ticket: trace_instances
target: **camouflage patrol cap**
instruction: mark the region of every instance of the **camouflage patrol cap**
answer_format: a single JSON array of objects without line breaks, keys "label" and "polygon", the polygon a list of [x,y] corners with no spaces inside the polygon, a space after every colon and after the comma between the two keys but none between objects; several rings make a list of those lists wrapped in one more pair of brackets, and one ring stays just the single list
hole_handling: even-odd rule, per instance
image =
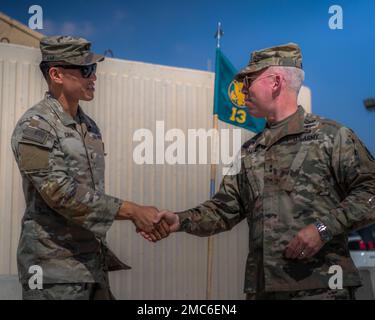
[{"label": "camouflage patrol cap", "polygon": [[248,74],[254,73],[271,66],[281,66],[294,67],[302,69],[302,58],[301,51],[298,45],[294,43],[287,43],[289,44],[280,45],[252,52],[248,65],[239,72],[234,78],[238,81],[242,81],[244,77]]},{"label": "camouflage patrol cap", "polygon": [[90,51],[91,47],[91,43],[85,39],[76,37],[68,36],[51,36],[42,38],[40,42],[40,49],[42,53],[42,62],[64,62],[68,64],[77,65],[88,65],[99,62],[104,60],[104,56],[96,54]]}]

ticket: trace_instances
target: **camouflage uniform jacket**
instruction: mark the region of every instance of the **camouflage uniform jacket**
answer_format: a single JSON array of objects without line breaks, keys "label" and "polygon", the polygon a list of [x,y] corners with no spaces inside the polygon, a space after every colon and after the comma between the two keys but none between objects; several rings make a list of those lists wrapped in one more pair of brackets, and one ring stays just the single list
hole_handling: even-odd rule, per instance
[{"label": "camouflage uniform jacket", "polygon": [[83,113],[82,108],[78,108],[76,121],[64,111],[58,101],[47,93],[44,99],[27,111],[19,120],[14,130],[11,141],[13,151],[21,174],[26,204],[26,208],[22,221],[22,225],[17,254],[18,270],[21,282],[26,283],[31,275],[28,271],[30,266],[37,265],[42,266],[44,283],[106,282],[106,271],[130,268],[124,264],[107,248],[105,240],[106,233],[112,224],[123,200],[104,194],[104,147],[99,129],[93,120]]},{"label": "camouflage uniform jacket", "polygon": [[[351,260],[347,244],[347,232],[374,222],[375,184],[375,162],[370,153],[352,131],[332,121],[305,112],[300,106],[297,112],[279,123],[266,129],[245,143],[241,151],[241,167],[238,174],[225,176],[217,193],[212,199],[192,209],[180,213],[181,230],[200,236],[206,236],[228,230],[246,217],[249,228],[249,251],[246,268],[245,281],[245,292],[251,293],[263,291],[268,292],[305,290],[328,287],[329,279],[333,275],[328,273],[330,265],[341,265],[343,272],[343,286],[360,286],[360,280],[358,272]],[[285,247],[301,229],[318,220],[326,224],[334,237],[309,261],[285,259],[284,254]]]}]

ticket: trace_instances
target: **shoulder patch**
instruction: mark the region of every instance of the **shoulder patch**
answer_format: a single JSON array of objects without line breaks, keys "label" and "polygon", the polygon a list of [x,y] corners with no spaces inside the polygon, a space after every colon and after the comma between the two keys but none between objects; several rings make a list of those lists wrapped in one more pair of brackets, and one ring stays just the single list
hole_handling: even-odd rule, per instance
[{"label": "shoulder patch", "polygon": [[48,133],[45,131],[29,126],[23,130],[23,133],[22,138],[40,143],[41,144],[45,144],[47,140],[48,136]]},{"label": "shoulder patch", "polygon": [[37,116],[34,116],[31,120],[29,125],[32,127],[41,129],[46,131],[49,132],[51,131],[51,126],[48,124],[40,120],[41,119]]}]

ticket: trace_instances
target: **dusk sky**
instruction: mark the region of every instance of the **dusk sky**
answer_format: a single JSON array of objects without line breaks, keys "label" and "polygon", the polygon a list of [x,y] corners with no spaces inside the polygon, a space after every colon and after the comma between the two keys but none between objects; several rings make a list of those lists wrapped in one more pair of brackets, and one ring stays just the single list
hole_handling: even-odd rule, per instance
[{"label": "dusk sky", "polygon": [[[38,4],[43,8],[44,20],[44,29],[39,31],[45,34],[68,34],[85,37],[92,41],[94,51],[101,53],[110,48],[116,58],[180,67],[204,70],[214,70],[215,41],[214,36],[217,22],[221,20],[225,34],[221,43],[223,52],[237,69],[248,63],[250,51],[288,42],[298,43],[302,49],[304,69],[306,73],[305,85],[312,90],[312,109],[314,113],[336,120],[353,129],[367,145],[374,155],[375,151],[375,111],[369,112],[363,105],[363,99],[375,96],[375,27],[375,1],[371,0],[349,1],[327,0],[281,1],[229,0],[152,1],[148,0],[126,1],[111,0],[103,1],[28,1],[0,0],[0,11],[27,25],[30,17],[28,10],[31,5]],[[343,30],[331,30],[328,25],[329,18],[333,15],[328,12],[330,5],[340,5],[343,10]]]}]

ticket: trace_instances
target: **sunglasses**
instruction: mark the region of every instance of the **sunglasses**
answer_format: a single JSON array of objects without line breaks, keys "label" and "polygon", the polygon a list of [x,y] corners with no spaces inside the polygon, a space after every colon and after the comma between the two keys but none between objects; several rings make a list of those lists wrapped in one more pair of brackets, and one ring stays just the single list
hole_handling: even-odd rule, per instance
[{"label": "sunglasses", "polygon": [[76,65],[55,65],[52,67],[60,67],[66,69],[79,69],[83,78],[89,78],[91,75],[96,73],[97,64],[95,62],[94,64],[82,66]]},{"label": "sunglasses", "polygon": [[250,87],[254,82],[271,76],[275,76],[275,74],[270,74],[263,77],[260,77],[259,74],[258,75],[252,76],[245,76],[243,80],[243,87],[247,89],[250,88]]}]

